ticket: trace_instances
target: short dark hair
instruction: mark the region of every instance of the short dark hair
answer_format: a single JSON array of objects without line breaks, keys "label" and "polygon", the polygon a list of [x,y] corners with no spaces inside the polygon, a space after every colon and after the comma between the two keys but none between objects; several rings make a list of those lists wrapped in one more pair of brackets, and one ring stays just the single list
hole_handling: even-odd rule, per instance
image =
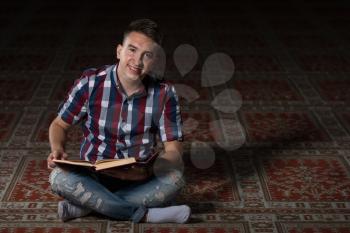
[{"label": "short dark hair", "polygon": [[139,19],[132,21],[128,26],[124,32],[124,36],[123,41],[129,33],[134,32],[138,32],[143,34],[150,38],[154,41],[160,45],[161,45],[163,37],[163,35],[157,23],[156,24],[153,20],[147,19]]}]

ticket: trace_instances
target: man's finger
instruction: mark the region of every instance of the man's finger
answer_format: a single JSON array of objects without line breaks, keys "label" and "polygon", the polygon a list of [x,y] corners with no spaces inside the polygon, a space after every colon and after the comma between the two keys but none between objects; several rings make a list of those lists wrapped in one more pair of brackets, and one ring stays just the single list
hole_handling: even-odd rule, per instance
[{"label": "man's finger", "polygon": [[53,151],[50,155],[52,155],[52,158],[55,159],[59,159],[59,153],[57,151]]},{"label": "man's finger", "polygon": [[61,159],[64,160],[66,160],[68,158],[68,154],[66,153],[62,153]]},{"label": "man's finger", "polygon": [[48,168],[51,169],[55,168],[56,166],[56,164],[54,162],[50,161],[48,161]]},{"label": "man's finger", "polygon": [[53,151],[52,153],[50,153],[47,159],[47,164],[48,168],[52,170],[55,166],[56,168],[56,164],[52,161],[55,157],[55,155]]}]

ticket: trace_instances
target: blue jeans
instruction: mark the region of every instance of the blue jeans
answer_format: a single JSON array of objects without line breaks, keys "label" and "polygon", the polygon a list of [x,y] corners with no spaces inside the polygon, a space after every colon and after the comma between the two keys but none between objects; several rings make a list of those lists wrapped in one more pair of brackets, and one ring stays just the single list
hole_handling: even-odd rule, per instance
[{"label": "blue jeans", "polygon": [[94,173],[86,170],[74,171],[63,169],[56,167],[51,173],[49,179],[52,191],[76,205],[91,209],[96,212],[115,219],[122,220],[131,220],[136,223],[140,221],[147,212],[147,208],[154,207],[161,207],[170,204],[183,187],[185,183],[180,172],[174,170],[165,174],[160,177],[153,176],[146,180],[142,181],[125,181],[103,175],[98,173]]}]

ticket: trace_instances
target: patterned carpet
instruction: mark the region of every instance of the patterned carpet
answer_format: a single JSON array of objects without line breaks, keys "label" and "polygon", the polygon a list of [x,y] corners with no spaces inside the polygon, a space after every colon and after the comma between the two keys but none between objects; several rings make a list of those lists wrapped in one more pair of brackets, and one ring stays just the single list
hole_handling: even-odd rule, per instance
[{"label": "patterned carpet", "polygon": [[[34,1],[21,3],[7,0],[0,2],[0,232],[36,232],[94,232],[225,233],[349,233],[350,229],[350,36],[349,5],[344,1],[280,1],[270,0],[258,2],[211,1],[158,3],[149,1],[140,4],[107,0],[93,4],[85,1]],[[185,165],[186,187],[177,199],[178,203],[187,203],[194,209],[190,224],[133,224],[127,221],[117,221],[94,215],[64,223],[57,220],[56,209],[60,198],[51,193],[47,178],[46,159],[49,152],[48,127],[63,96],[84,68],[114,63],[114,46],[120,41],[121,31],[133,18],[152,17],[165,29],[166,77],[178,85],[185,125]],[[234,64],[234,73],[224,82],[208,85],[203,78],[209,55],[223,53],[229,56]],[[173,55],[176,48],[182,44],[191,44],[198,53],[198,59],[186,73],[180,69]],[[81,133],[78,126],[69,133],[68,153],[77,156]],[[199,158],[206,167],[199,167],[194,158]],[[214,104],[224,100],[223,106]]]}]

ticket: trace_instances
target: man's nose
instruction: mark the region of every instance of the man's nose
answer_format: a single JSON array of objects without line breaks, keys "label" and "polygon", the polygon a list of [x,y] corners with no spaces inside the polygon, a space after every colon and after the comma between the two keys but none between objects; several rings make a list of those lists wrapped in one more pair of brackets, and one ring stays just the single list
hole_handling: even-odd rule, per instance
[{"label": "man's nose", "polygon": [[137,66],[142,66],[143,64],[143,55],[141,54],[136,54],[135,58],[135,62]]}]

